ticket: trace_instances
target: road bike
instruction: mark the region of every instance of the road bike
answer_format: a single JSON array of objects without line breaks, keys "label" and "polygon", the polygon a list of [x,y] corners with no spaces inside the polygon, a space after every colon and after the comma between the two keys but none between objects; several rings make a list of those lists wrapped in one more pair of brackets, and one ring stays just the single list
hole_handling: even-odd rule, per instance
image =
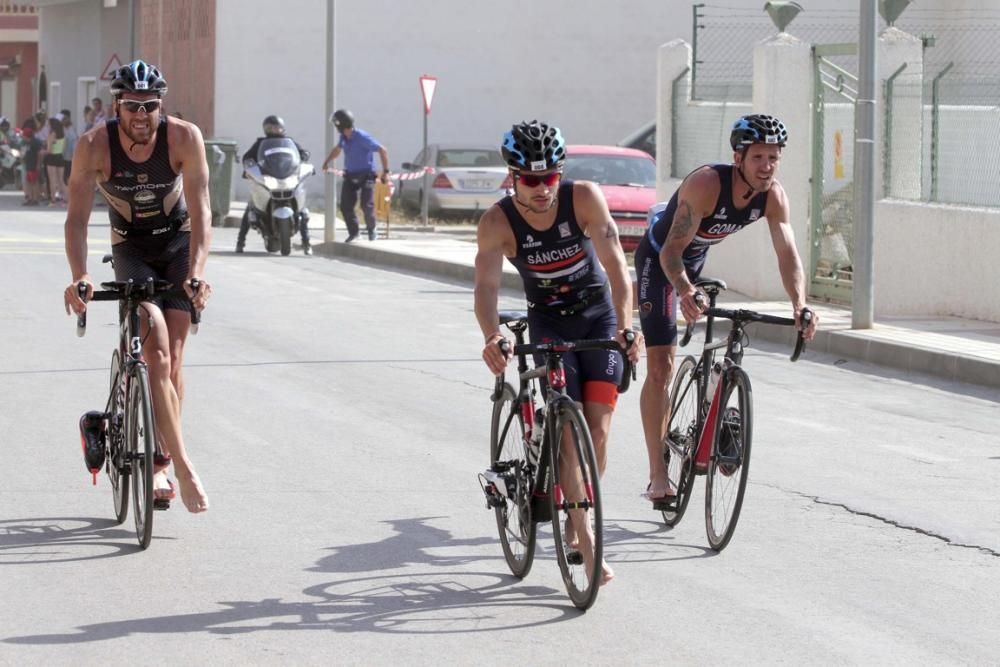
[{"label": "road bike", "polygon": [[[503,554],[512,573],[519,578],[526,577],[533,563],[539,522],[551,521],[557,559],[566,589],[574,605],[585,610],[594,604],[602,578],[603,548],[602,510],[598,463],[587,423],[579,405],[567,393],[563,354],[592,350],[619,351],[624,364],[619,393],[627,390],[635,371],[615,339],[560,341],[532,344],[524,343],[528,315],[522,312],[500,312],[500,322],[514,333],[516,343],[511,351],[507,339],[500,341],[501,348],[517,357],[518,390],[506,381],[505,374],[498,375],[491,399],[493,403],[490,438],[491,467],[480,476],[488,507],[494,510]],[[528,356],[538,354],[545,362],[529,369]],[[592,548],[585,546],[586,533],[592,533]],[[543,388],[545,399],[539,405],[535,398]],[[581,549],[587,549],[592,557],[588,563]],[[635,338],[629,331],[629,345]]]},{"label": "road bike", "polygon": [[[755,322],[780,325],[796,325],[793,318],[780,317],[743,309],[716,308],[716,297],[726,286],[724,281],[707,277],[695,280],[695,286],[707,295],[705,342],[700,358],[691,355],[684,358],[677,368],[670,394],[671,400],[670,413],[663,448],[669,484],[677,492],[674,498],[654,502],[654,509],[660,510],[667,526],[676,526],[684,515],[691,497],[696,475],[706,475],[705,500],[705,518],[708,541],[713,550],[720,551],[730,542],[738,521],[746,490],[751,452],[753,417],[751,381],[741,365],[744,351],[749,343],[746,326]],[[725,339],[713,340],[713,325],[716,318],[731,319],[732,327]],[[804,350],[805,342],[802,331],[798,331],[791,361],[796,361]],[[813,316],[812,311],[805,307],[800,314],[803,329],[807,327]],[[680,343],[683,348],[690,340],[695,326],[691,320]],[[700,292],[696,299],[703,308],[705,297]],[[721,362],[716,360],[717,351],[725,349]]]},{"label": "road bike", "polygon": [[[117,348],[112,352],[109,395],[103,413],[89,413],[99,420],[104,449],[103,465],[111,484],[116,522],[121,525],[127,518],[130,486],[136,535],[141,548],[146,549],[151,542],[153,509],[165,509],[164,504],[154,499],[153,480],[155,462],[168,460],[159,446],[147,366],[143,358],[142,348],[145,338],[142,334],[140,311],[143,303],[159,296],[187,298],[186,292],[165,281],[149,278],[145,282],[123,281],[101,282],[102,290],[93,291],[91,301],[119,301],[119,339]],[[86,311],[77,318],[77,335],[82,337],[86,330]],[[199,311],[191,309],[191,332],[196,334],[200,318]],[[82,300],[86,300],[86,285],[82,283],[77,287]],[[199,287],[197,280],[192,280],[192,290],[197,291]],[[95,485],[99,466],[92,470]],[[103,261],[110,261],[109,255]]]}]

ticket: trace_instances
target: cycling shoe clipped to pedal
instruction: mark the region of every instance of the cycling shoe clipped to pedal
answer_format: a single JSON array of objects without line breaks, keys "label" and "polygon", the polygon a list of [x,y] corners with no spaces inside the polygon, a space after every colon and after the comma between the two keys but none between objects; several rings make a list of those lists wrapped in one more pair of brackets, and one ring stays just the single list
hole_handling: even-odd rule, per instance
[{"label": "cycling shoe clipped to pedal", "polygon": [[87,469],[93,475],[93,484],[96,485],[97,474],[105,463],[107,430],[105,414],[98,411],[89,411],[81,417],[79,424],[81,439],[81,445]]}]

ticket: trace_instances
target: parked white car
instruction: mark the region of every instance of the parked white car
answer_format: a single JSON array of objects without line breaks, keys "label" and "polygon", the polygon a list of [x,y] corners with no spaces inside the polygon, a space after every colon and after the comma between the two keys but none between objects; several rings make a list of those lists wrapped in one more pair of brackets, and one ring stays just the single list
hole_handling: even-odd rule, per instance
[{"label": "parked white car", "polygon": [[412,214],[420,213],[424,180],[420,175],[429,168],[429,186],[428,214],[435,216],[445,214],[468,215],[476,218],[497,201],[504,197],[511,184],[507,168],[497,147],[491,145],[443,144],[429,144],[426,150],[420,152],[412,162],[404,162],[397,196],[404,210]]}]

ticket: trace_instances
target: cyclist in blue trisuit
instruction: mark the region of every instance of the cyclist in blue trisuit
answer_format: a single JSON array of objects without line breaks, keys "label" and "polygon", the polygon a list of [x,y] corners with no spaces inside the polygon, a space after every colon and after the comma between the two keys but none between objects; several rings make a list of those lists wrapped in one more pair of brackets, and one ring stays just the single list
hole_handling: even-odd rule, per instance
[{"label": "cyclist in blue trisuit", "polygon": [[[693,283],[700,274],[710,247],[759,219],[766,217],[783,284],[790,298],[797,324],[806,299],[805,277],[794,241],[787,196],[775,177],[788,134],[783,122],[769,115],[754,114],[741,117],[732,127],[730,143],[734,152],[733,164],[707,164],[690,173],[668,202],[655,205],[649,212],[648,228],[635,253],[640,319],[648,348],[646,377],[641,391],[640,406],[649,463],[649,482],[644,495],[655,503],[673,498],[677,491],[668,484],[662,446],[670,408],[669,388],[677,346],[677,300],[687,322],[699,319],[703,308],[695,300],[696,289]],[[814,316],[804,335],[812,339],[819,316]]]},{"label": "cyclist in blue trisuit", "polygon": [[[515,125],[504,136],[501,150],[513,180],[513,192],[486,211],[478,225],[478,250],[475,261],[475,312],[485,340],[482,357],[492,373],[501,374],[509,361],[497,343],[504,337],[499,325],[498,296],[505,256],[522,276],[527,302],[530,341],[616,338],[623,349],[627,348],[624,334],[632,328],[631,280],[617,230],[600,187],[593,183],[561,181],[566,145],[558,128],[536,121]],[[601,472],[606,468],[608,435],[623,366],[618,352],[593,351],[564,354],[569,395],[582,404]],[[567,544],[579,544],[584,559],[592,558],[592,536],[588,529],[567,534]],[[642,336],[636,333],[636,341],[627,352],[632,363],[638,363]],[[602,585],[615,576],[605,562]]]},{"label": "cyclist in blue trisuit", "polygon": [[[181,404],[184,393],[182,366],[183,352],[190,325],[190,308],[203,309],[212,289],[202,276],[209,251],[211,231],[207,165],[202,135],[196,125],[164,114],[161,100],[167,91],[167,83],[156,67],[139,60],[118,68],[111,85],[115,117],[81,135],[72,162],[65,236],[72,281],[64,291],[65,310],[81,314],[88,306],[78,295],[77,283],[86,283],[88,300],[93,292],[93,282],[87,271],[87,235],[95,185],[107,201],[116,281],[162,279],[184,288],[190,298],[170,298],[144,303],[142,309],[152,326],[143,321],[144,342],[143,355],[148,366],[158,435],[169,458],[157,460],[153,494],[159,501],[169,501],[175,493],[166,471],[172,459],[183,503],[193,513],[208,510],[208,498],[188,456],[181,432]],[[197,292],[191,291],[192,278],[201,282]]]}]

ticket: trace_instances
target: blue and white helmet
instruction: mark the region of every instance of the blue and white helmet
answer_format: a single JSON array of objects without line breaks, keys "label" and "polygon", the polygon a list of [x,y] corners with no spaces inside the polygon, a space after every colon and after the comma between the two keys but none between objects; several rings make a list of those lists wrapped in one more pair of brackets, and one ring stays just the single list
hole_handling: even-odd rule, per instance
[{"label": "blue and white helmet", "polygon": [[740,117],[733,126],[731,133],[730,142],[734,151],[738,151],[754,144],[768,144],[784,147],[787,141],[788,133],[784,124],[778,119],[772,116],[763,114],[753,114]]},{"label": "blue and white helmet", "polygon": [[118,68],[111,84],[111,95],[116,98],[126,93],[154,93],[161,97],[167,93],[167,83],[157,68],[141,60],[137,60]]},{"label": "blue and white helmet", "polygon": [[565,142],[559,128],[534,120],[515,125],[504,135],[501,152],[506,164],[515,171],[541,172],[561,166],[566,156]]}]

